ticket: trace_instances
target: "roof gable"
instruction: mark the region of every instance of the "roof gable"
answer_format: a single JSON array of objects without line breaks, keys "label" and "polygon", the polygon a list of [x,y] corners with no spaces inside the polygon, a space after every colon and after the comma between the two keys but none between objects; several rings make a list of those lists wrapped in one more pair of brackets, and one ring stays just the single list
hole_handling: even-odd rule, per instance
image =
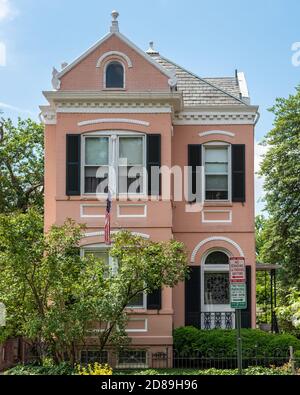
[{"label": "roof gable", "polygon": [[170,79],[170,73],[163,67],[150,57],[149,55],[139,48],[126,37],[119,32],[112,32],[107,34],[93,45],[81,55],[74,60],[60,72],[57,74],[57,78],[60,79],[86,58],[108,40],[113,36],[115,36],[123,42],[129,47],[142,57],[164,75]]}]

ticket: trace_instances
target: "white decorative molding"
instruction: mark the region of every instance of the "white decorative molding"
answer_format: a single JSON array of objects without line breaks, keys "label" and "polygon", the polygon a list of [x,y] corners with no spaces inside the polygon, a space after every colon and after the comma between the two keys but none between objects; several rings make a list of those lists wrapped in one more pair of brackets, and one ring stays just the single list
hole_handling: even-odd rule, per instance
[{"label": "white decorative molding", "polygon": [[[85,238],[91,237],[104,236],[104,231],[101,231],[99,232],[85,233],[84,237],[87,237]],[[134,235],[137,236],[139,236],[146,239],[150,239],[150,236],[147,234],[136,232],[130,232]],[[118,231],[113,231],[110,233],[115,234],[121,231],[122,230],[116,230]]]},{"label": "white decorative molding", "polygon": [[129,321],[127,322],[144,322],[144,328],[138,329],[126,329],[125,332],[130,333],[137,333],[148,332],[148,319],[146,318],[129,318]]},{"label": "white decorative molding", "polygon": [[59,78],[59,74],[58,70],[54,67],[53,66],[52,75],[52,79],[51,81],[53,89],[58,90],[60,89],[61,83],[61,82]]},{"label": "white decorative molding", "polygon": [[216,130],[211,130],[213,131],[208,131],[200,133],[199,132],[199,137],[203,137],[212,135],[216,134],[218,135],[222,135],[230,137],[235,137],[235,133],[230,132],[226,131]]},{"label": "white decorative molding", "polygon": [[105,215],[90,215],[84,214],[84,208],[91,207],[105,208],[107,206],[104,204],[81,204],[80,207],[80,217],[83,218],[105,218]]},{"label": "white decorative molding", "polygon": [[[202,213],[202,223],[232,223],[232,210],[204,210],[200,213]],[[209,220],[205,219],[205,213],[225,213],[229,214],[228,218],[230,218],[227,220]]]},{"label": "white decorative molding", "polygon": [[40,107],[41,111],[41,118],[40,116],[42,123],[44,123],[46,125],[56,125],[57,121],[57,117],[55,109],[48,106],[42,106]]},{"label": "white decorative molding", "polygon": [[98,68],[100,68],[102,64],[102,63],[107,57],[112,56],[116,56],[120,57],[125,60],[128,66],[128,68],[132,68],[133,66],[131,59],[125,54],[123,52],[117,51],[109,51],[105,53],[98,59],[96,66]]},{"label": "white decorative molding", "polygon": [[63,105],[57,105],[57,113],[94,113],[113,114],[120,113],[118,114],[135,113],[143,114],[150,113],[172,113],[171,106],[161,106],[157,105],[151,106],[150,104],[142,105],[146,103],[116,103],[105,106],[103,103],[66,103]]},{"label": "white decorative molding", "polygon": [[100,123],[123,123],[139,125],[144,126],[150,126],[150,123],[145,121],[131,119],[119,118],[100,118],[102,119],[98,119],[83,121],[78,123],[78,126],[82,127],[83,126],[92,125]]},{"label": "white decorative molding", "polygon": [[206,244],[213,241],[222,241],[226,242],[230,244],[237,249],[241,257],[244,257],[244,253],[242,249],[239,245],[239,244],[232,240],[226,237],[220,236],[213,236],[201,241],[195,248],[192,253],[191,258],[191,263],[194,263],[195,261],[196,256],[201,247]]},{"label": "white decorative molding", "polygon": [[[147,204],[118,204],[117,207],[117,217],[120,218],[146,218],[147,216]],[[142,214],[121,214],[121,208],[123,208],[123,207],[127,208],[128,207],[143,207],[144,209],[144,213]]]},{"label": "white decorative molding", "polygon": [[175,114],[173,122],[174,125],[193,125],[226,124],[254,124],[256,117],[256,113],[250,112],[244,112],[240,113],[232,112],[233,113],[227,112],[183,112]]}]

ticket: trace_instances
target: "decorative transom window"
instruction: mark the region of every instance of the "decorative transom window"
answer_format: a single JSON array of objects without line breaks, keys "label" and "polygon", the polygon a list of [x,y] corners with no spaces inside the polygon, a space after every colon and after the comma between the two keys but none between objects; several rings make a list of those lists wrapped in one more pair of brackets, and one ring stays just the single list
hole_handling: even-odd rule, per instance
[{"label": "decorative transom window", "polygon": [[229,288],[229,259],[228,255],[224,252],[220,251],[213,251],[207,255],[204,264],[204,305],[210,305],[208,306],[217,305],[229,305],[230,301]]},{"label": "decorative transom window", "polygon": [[[89,254],[93,255],[95,258],[104,263],[108,270],[107,276],[111,275],[113,276],[117,274],[118,270],[118,261],[109,255],[109,249],[95,246],[91,246],[81,249],[84,256]],[[147,297],[146,293],[142,292],[134,296],[130,301],[127,306],[127,308],[134,309],[146,309],[146,301]]]},{"label": "decorative transom window", "polygon": [[83,165],[84,169],[83,174],[83,189],[85,194],[107,194],[108,189],[118,194],[142,195],[146,194],[146,170],[145,135],[128,134],[124,133],[112,133],[109,135],[89,135],[83,136]]},{"label": "decorative transom window", "polygon": [[106,66],[105,73],[105,87],[108,88],[118,89],[123,89],[124,87],[124,69],[123,64],[117,61],[112,61]]},{"label": "decorative transom window", "polygon": [[230,159],[231,155],[231,146],[222,144],[218,145],[208,144],[204,146],[203,152],[205,173],[205,200],[231,200],[231,194],[230,190],[231,182],[230,171],[231,163]]}]

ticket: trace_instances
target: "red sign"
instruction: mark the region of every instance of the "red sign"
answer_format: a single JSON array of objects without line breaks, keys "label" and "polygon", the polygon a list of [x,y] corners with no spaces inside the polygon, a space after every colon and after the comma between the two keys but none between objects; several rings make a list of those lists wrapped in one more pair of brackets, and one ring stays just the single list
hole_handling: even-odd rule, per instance
[{"label": "red sign", "polygon": [[245,283],[246,281],[245,259],[244,257],[231,257],[230,260],[230,282],[233,283]]}]

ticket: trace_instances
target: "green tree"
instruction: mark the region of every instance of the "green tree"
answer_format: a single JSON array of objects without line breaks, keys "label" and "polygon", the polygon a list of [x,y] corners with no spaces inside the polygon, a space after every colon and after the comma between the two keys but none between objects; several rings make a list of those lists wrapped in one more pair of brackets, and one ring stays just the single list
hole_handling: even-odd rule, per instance
[{"label": "green tree", "polygon": [[295,94],[291,95],[287,98],[279,98],[271,110],[275,116],[274,127],[267,135],[263,143],[268,145],[269,149],[263,160],[261,170],[261,175],[265,177],[264,187],[266,191],[266,208],[269,215],[269,219],[264,230],[264,243],[261,249],[260,256],[265,262],[282,264],[281,279],[284,286],[295,286],[300,290],[300,87],[298,87]]},{"label": "green tree", "polygon": [[25,120],[18,119],[16,127],[10,119],[6,120],[2,118],[0,121],[0,213],[7,213],[19,210],[25,213],[29,208],[34,206],[41,210],[43,209],[44,161],[44,145],[43,126],[29,119]]},{"label": "green tree", "polygon": [[84,343],[88,336],[93,332],[97,333],[100,350],[108,344],[121,347],[129,342],[125,331],[127,320],[126,306],[140,292],[148,293],[163,285],[172,287],[185,278],[187,268],[185,251],[182,244],[172,240],[164,243],[145,240],[128,232],[121,232],[116,235],[110,252],[112,257],[119,263],[117,272],[106,266],[104,262],[89,254],[82,256],[78,252],[84,228],[68,219],[63,226],[53,226],[46,236],[42,231],[43,222],[41,215],[32,210],[24,214],[0,215],[0,298],[7,306],[7,326],[1,336],[20,335],[32,340],[37,346],[41,357],[48,351],[56,361],[67,359],[76,362],[76,345]]}]

